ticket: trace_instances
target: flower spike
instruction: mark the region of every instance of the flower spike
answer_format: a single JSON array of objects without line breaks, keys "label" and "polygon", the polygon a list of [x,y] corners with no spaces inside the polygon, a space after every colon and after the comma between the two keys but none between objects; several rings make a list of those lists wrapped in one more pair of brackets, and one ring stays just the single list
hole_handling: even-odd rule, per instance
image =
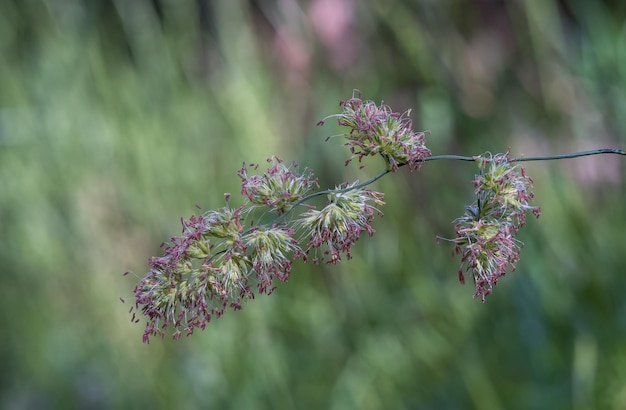
[{"label": "flower spike", "polygon": [[393,112],[389,106],[382,104],[378,106],[372,101],[363,101],[360,92],[355,91],[352,98],[341,102],[342,112],[335,115],[339,125],[349,127],[350,131],[343,135],[347,140],[346,145],[352,154],[352,158],[346,161],[346,165],[354,158],[358,158],[360,163],[364,157],[379,155],[383,157],[389,170],[394,172],[401,166],[407,165],[412,170],[419,170],[424,158],[430,156],[431,152],[425,145],[425,132],[413,132],[411,119],[409,118],[410,110],[403,113]]},{"label": "flower spike", "polygon": [[[528,211],[539,217],[541,208],[529,204],[533,200],[532,181],[519,162],[562,159],[602,154],[626,155],[625,150],[605,149],[542,157],[510,158],[509,153],[477,156],[442,155],[432,156],[425,144],[425,132],[413,132],[410,111],[395,113],[389,106],[362,99],[360,92],[355,91],[350,99],[340,102],[342,113],[329,116],[350,130],[342,135],[352,155],[347,161],[380,155],[386,163],[383,171],[362,183],[349,181],[326,191],[313,191],[320,186],[308,167],[299,173],[297,163],[287,167],[277,156],[269,158],[265,173],[249,172],[248,166],[256,171],[259,166],[244,164],[238,172],[241,182],[242,206],[230,207],[231,193],[224,193],[226,206],[182,221],[182,235],[171,238],[161,256],[150,258],[148,272],[135,287],[131,321],[139,323],[138,312],[148,318],[142,339],[147,344],[154,335],[164,337],[166,329],[171,328],[174,340],[180,338],[184,332],[190,336],[196,328],[204,329],[211,319],[220,317],[227,309],[240,310],[243,301],[255,298],[255,294],[272,294],[277,282],[287,281],[291,274],[293,262],[300,258],[306,261],[310,255],[313,263],[338,264],[343,258],[352,259],[351,249],[364,231],[373,236],[372,221],[384,203],[384,194],[366,188],[372,183],[403,166],[418,171],[423,163],[436,160],[475,161],[480,170],[473,181],[476,199],[455,222],[454,252],[461,256],[458,280],[463,284],[467,274],[473,278],[476,287],[474,298],[485,299],[508,270],[514,270],[523,244],[515,237],[525,224]],[[325,194],[328,202],[319,210],[306,202]]]},{"label": "flower spike", "polygon": [[539,218],[540,208],[528,204],[533,197],[532,190],[532,179],[526,176],[524,168],[511,162],[508,153],[493,156],[487,155],[476,158],[481,172],[473,181],[477,198],[475,203],[466,207],[465,215],[455,220],[455,228],[457,236],[454,240],[456,253],[461,255],[461,267],[459,271],[460,282],[464,284],[464,272],[470,272],[476,285],[475,297],[480,297],[483,302],[486,296],[491,293],[499,278],[505,275],[509,267],[513,271],[523,244],[514,237],[518,232],[519,228],[525,225],[527,211],[532,211],[535,216]]}]

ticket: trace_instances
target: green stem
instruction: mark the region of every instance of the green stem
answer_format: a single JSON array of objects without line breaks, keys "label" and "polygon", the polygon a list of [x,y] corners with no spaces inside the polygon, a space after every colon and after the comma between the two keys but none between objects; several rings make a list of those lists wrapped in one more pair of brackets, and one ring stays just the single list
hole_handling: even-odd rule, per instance
[{"label": "green stem", "polygon": [[[340,193],[362,188],[369,185],[391,172],[388,168],[374,177],[364,182],[351,187],[339,189],[329,189],[313,193],[302,198],[294,203],[290,209],[273,220],[269,224],[275,224],[280,222],[293,212],[295,208],[303,203],[308,201],[312,198],[331,193]],[[509,158],[511,162],[541,161],[546,160],[556,160],[574,158],[586,156],[605,154],[616,154],[626,156],[626,151],[619,149],[598,149],[564,154],[542,156],[520,157]],[[473,162],[483,157],[481,156],[440,155],[425,157],[421,162],[425,162],[439,160],[450,160],[469,161]],[[406,163],[399,166],[407,165]]]},{"label": "green stem", "polygon": [[[537,156],[513,158],[509,159],[512,162],[539,161],[546,160],[556,160],[603,154],[611,154],[626,155],[626,151],[619,149],[598,149],[594,150],[584,151],[565,154],[542,156]],[[482,156],[475,156],[443,155],[438,155],[436,156],[432,156],[422,159],[423,162],[438,160],[448,160],[475,161]]]},{"label": "green stem", "polygon": [[611,154],[626,155],[626,151],[619,149],[595,149],[597,150],[584,151],[566,154],[553,155],[549,156],[537,156],[516,158],[512,158],[511,161],[518,162],[531,161],[554,160],[566,159],[587,156],[603,154]]}]

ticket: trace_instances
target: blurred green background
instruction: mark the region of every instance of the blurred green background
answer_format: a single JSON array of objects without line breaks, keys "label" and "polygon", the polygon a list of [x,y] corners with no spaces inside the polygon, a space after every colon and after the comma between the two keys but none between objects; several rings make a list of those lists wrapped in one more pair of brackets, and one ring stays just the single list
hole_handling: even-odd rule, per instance
[{"label": "blurred green background", "polygon": [[162,241],[180,232],[180,217],[224,205],[223,192],[233,192],[232,205],[240,201],[237,171],[243,161],[259,163],[273,154],[314,169],[322,187],[373,176],[382,164],[372,160],[364,170],[342,166],[348,154],[337,138],[325,143],[323,138],[341,131],[331,120],[323,128],[314,125],[359,88],[367,99],[386,102],[399,112],[411,108],[415,129],[432,131],[427,142],[434,154],[476,155],[487,151],[529,156],[599,148],[626,148],[626,5],[617,1],[445,1],[268,0],[264,1],[104,0],[4,0],[0,6],[0,330],[0,409],[197,409],[626,409],[626,269],[625,160],[613,155],[525,165],[535,182],[535,203],[544,209],[540,220],[531,219],[519,236],[526,244],[516,271],[502,279],[484,305],[472,298],[473,284],[460,285],[450,243],[435,244],[435,235],[454,236],[452,221],[473,201],[471,181],[477,168],[471,163],[431,162],[416,174],[404,169],[377,182],[372,188],[386,193],[385,217],[375,221],[376,234],[357,243],[353,259],[332,267],[296,263],[289,283],[210,324],[205,331],[179,341],[154,339],[150,345],[141,344],[143,325],[130,323],[128,298]]}]

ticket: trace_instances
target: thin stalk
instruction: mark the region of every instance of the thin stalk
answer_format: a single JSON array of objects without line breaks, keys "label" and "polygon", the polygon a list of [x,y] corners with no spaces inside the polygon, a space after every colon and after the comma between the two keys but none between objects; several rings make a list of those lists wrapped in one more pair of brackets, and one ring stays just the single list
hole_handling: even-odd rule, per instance
[{"label": "thin stalk", "polygon": [[[280,222],[293,212],[295,208],[303,203],[308,201],[313,198],[326,194],[347,192],[367,186],[388,174],[392,170],[386,169],[374,177],[357,185],[340,189],[329,189],[312,193],[295,202],[288,211],[280,215],[268,224],[275,224]],[[519,157],[510,158],[509,162],[524,162],[533,161],[556,160],[575,158],[586,156],[605,154],[614,154],[626,156],[626,151],[619,149],[597,149],[595,150],[583,151],[564,154],[541,156]],[[473,162],[479,159],[485,160],[481,155],[475,156],[445,155],[438,155],[425,158],[419,161],[424,162],[440,160],[451,160],[468,161]],[[400,167],[408,164],[401,164]]]},{"label": "thin stalk", "polygon": [[[545,160],[556,160],[603,154],[611,154],[626,155],[626,151],[619,149],[598,149],[594,150],[584,151],[565,154],[542,156],[520,157],[511,158],[510,161],[513,162],[540,161]],[[475,161],[483,157],[479,156],[471,156],[449,155],[439,155],[427,157],[420,161],[424,162],[438,160],[450,160],[471,161]]]},{"label": "thin stalk", "polygon": [[566,154],[562,154],[547,156],[534,156],[528,157],[512,158],[511,161],[516,162],[533,161],[552,160],[556,160],[574,158],[586,156],[596,155],[603,154],[609,154],[626,155],[626,151],[619,149],[597,149],[595,150],[584,151]]}]

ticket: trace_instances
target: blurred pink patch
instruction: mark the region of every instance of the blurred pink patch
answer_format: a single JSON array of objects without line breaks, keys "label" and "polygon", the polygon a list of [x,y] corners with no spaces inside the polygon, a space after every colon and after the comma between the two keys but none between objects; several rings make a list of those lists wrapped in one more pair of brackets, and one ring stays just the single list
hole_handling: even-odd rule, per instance
[{"label": "blurred pink patch", "polygon": [[311,48],[300,38],[283,26],[278,28],[275,38],[274,47],[274,53],[286,69],[287,73],[287,81],[292,84],[305,84],[308,75],[311,57]]},{"label": "blurred pink patch", "polygon": [[353,30],[354,12],[354,5],[352,0],[312,0],[309,9],[309,15],[313,28],[327,52],[330,64],[336,69],[341,69],[349,67],[353,62],[356,56],[358,44],[357,39]]},{"label": "blurred pink patch", "polygon": [[[592,187],[602,184],[623,185],[622,160],[619,156],[603,155],[605,156],[592,156],[579,159],[576,161],[564,161],[563,166],[567,169],[568,174],[576,178],[579,184],[588,187]],[[583,144],[584,148],[594,149],[598,146],[618,146],[614,143],[598,142],[594,144]]]}]

